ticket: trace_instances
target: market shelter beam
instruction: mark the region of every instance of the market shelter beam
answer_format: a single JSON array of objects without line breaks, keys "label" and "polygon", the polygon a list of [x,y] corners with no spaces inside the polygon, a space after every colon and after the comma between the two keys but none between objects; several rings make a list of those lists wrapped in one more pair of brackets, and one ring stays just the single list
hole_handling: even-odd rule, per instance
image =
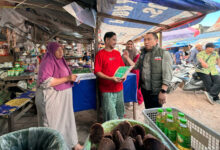
[{"label": "market shelter beam", "polygon": [[169,28],[171,28],[167,25],[161,24],[145,21],[139,20],[127,18],[125,18],[117,16],[113,16],[108,14],[102,13],[98,13],[98,16],[106,18],[109,18],[119,20],[130,22],[134,23],[138,23],[146,25],[151,25],[160,27]]},{"label": "market shelter beam", "polygon": [[26,1],[22,0],[4,0],[8,2],[18,3],[19,7],[21,6],[19,5],[27,5],[40,8],[45,8],[54,10],[61,11],[65,12],[65,11],[62,7],[62,6],[53,5],[55,4],[53,3],[44,2],[43,0],[43,4],[41,0],[41,2],[32,1],[24,0]]},{"label": "market shelter beam", "polygon": [[206,14],[201,14],[195,17],[192,17],[181,21],[177,22],[174,23],[169,25],[169,28],[163,28],[163,27],[159,29],[155,30],[155,32],[160,32],[164,31],[178,27],[179,27],[186,24],[190,23],[198,19],[202,18],[206,16]]}]

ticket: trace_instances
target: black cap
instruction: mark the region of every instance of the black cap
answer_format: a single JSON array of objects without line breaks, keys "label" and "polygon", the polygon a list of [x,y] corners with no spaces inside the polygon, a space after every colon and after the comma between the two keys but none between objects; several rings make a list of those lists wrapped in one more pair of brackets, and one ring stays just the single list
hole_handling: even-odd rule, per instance
[{"label": "black cap", "polygon": [[207,43],[205,47],[206,48],[215,48],[215,45],[212,43]]}]

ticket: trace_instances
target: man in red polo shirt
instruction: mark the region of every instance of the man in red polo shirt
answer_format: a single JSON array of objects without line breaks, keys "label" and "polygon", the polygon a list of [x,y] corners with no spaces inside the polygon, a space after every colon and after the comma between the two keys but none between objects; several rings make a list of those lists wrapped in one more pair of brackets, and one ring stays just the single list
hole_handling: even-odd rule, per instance
[{"label": "man in red polo shirt", "polygon": [[120,54],[117,50],[114,50],[117,41],[116,34],[113,32],[107,32],[104,37],[105,47],[105,48],[101,50],[96,54],[95,61],[95,69],[94,73],[95,73],[99,80],[99,90],[101,91],[102,99],[103,118],[105,122],[106,121],[115,119],[119,119],[123,118],[124,114],[124,108],[123,87],[123,82],[125,78],[122,79],[114,77],[114,75],[116,71],[120,66],[124,66],[124,64],[122,58]]}]

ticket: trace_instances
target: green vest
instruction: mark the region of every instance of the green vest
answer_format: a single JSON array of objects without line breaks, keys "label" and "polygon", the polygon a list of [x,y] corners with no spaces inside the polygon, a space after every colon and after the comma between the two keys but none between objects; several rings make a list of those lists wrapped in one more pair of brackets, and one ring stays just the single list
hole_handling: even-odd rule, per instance
[{"label": "green vest", "polygon": [[[159,94],[160,91],[162,86],[162,66],[163,52],[164,50],[157,46],[155,46],[152,51],[151,64],[151,85],[152,95],[156,95]],[[144,48],[141,53],[141,54],[140,58],[142,59],[140,63],[141,63],[140,68],[140,75],[142,74],[143,64],[144,59],[146,52],[146,51]],[[140,78],[141,80],[141,77]]]}]

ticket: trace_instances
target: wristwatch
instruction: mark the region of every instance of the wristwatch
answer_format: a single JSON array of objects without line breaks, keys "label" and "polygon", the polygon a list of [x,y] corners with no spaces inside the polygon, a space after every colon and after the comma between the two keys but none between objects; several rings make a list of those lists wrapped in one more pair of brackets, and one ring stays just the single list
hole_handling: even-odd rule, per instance
[{"label": "wristwatch", "polygon": [[160,92],[163,93],[167,93],[167,91],[163,89],[161,89]]}]

